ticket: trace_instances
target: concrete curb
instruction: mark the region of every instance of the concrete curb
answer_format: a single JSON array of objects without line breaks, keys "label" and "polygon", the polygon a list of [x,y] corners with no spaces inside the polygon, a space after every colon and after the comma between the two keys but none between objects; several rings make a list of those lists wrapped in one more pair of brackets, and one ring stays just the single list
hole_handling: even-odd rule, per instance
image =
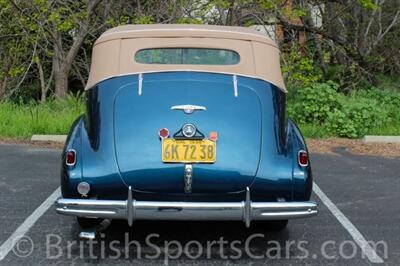
[{"label": "concrete curb", "polygon": [[364,143],[400,143],[400,136],[364,136],[364,138],[362,139]]},{"label": "concrete curb", "polygon": [[33,135],[32,134],[31,141],[44,142],[56,142],[65,143],[67,136],[68,135]]}]

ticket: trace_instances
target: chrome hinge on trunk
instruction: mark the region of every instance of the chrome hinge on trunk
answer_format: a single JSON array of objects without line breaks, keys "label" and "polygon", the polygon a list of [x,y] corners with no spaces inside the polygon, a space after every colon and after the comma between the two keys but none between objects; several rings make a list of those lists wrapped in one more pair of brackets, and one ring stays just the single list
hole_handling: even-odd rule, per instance
[{"label": "chrome hinge on trunk", "polygon": [[233,80],[234,96],[237,97],[238,97],[238,93],[237,80],[237,76],[235,75],[233,75]]},{"label": "chrome hinge on trunk", "polygon": [[144,74],[140,73],[138,75],[138,94],[139,96],[142,95],[142,91],[143,79],[143,75]]}]

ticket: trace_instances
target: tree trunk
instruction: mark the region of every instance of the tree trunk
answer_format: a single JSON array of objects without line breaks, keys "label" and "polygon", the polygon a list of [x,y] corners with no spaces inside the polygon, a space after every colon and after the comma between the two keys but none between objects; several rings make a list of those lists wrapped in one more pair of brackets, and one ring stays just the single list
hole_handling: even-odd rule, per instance
[{"label": "tree trunk", "polygon": [[[322,71],[324,79],[325,77],[326,79],[327,71],[327,67],[325,61],[321,42],[322,36],[318,35],[314,32],[306,32],[306,34],[313,43],[314,45],[316,54],[315,55],[319,66]],[[303,3],[302,5],[308,9],[308,12],[309,16],[304,19],[303,22],[306,26],[313,29],[317,29],[318,25],[315,25],[314,20],[312,16],[312,8],[311,4]]]},{"label": "tree trunk", "polygon": [[230,5],[228,11],[227,18],[227,22],[229,26],[233,26],[234,20],[234,14],[235,6],[234,8],[235,2],[235,0],[231,0],[230,3]]},{"label": "tree trunk", "polygon": [[53,31],[54,45],[53,66],[55,86],[55,94],[57,98],[62,98],[67,95],[68,87],[68,77],[74,61],[82,44],[88,33],[89,27],[91,22],[90,17],[100,2],[100,0],[88,0],[88,16],[86,20],[82,21],[78,31],[75,36],[73,42],[68,51],[63,51],[62,38],[61,33],[57,30],[54,24]]},{"label": "tree trunk", "polygon": [[86,83],[85,79],[81,73],[79,67],[75,64],[73,64],[73,69],[75,73],[80,81],[84,89],[86,87]]},{"label": "tree trunk", "polygon": [[[336,16],[336,12],[335,7],[336,3],[332,1],[328,1],[326,5],[327,13],[326,19],[328,22],[323,21],[323,25],[326,29],[330,36],[334,36],[335,38],[331,44],[331,49],[332,55],[340,65],[347,65],[346,53],[339,47],[336,47],[336,42],[342,44],[347,43],[348,39],[347,33],[343,26],[347,23],[343,22],[342,17]],[[333,61],[333,58],[330,60]]]},{"label": "tree trunk", "polygon": [[52,66],[54,74],[55,88],[55,94],[57,98],[62,98],[66,96],[68,88],[68,79],[69,69],[66,69],[65,64],[65,59],[61,37],[61,35],[55,28],[57,27],[54,27],[54,34],[55,40],[54,47],[53,62]]},{"label": "tree trunk", "polygon": [[68,77],[69,71],[66,71],[64,67],[54,72],[55,89],[55,93],[57,98],[62,98],[66,96],[67,95],[68,85]]},{"label": "tree trunk", "polygon": [[46,101],[46,97],[47,91],[45,81],[45,77],[43,69],[43,67],[39,58],[37,58],[36,62],[38,69],[40,83],[41,91],[41,101],[42,103]]},{"label": "tree trunk", "polygon": [[7,83],[7,77],[5,77],[4,80],[0,80],[0,100],[4,98],[2,97],[4,97]]}]

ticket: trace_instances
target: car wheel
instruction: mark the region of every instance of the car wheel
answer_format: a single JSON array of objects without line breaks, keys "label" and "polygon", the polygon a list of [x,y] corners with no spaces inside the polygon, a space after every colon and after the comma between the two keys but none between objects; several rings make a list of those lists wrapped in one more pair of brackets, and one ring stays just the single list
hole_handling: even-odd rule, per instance
[{"label": "car wheel", "polygon": [[96,218],[89,218],[77,217],[77,221],[80,227],[86,229],[86,228],[90,228],[98,226],[103,220],[104,219]]}]

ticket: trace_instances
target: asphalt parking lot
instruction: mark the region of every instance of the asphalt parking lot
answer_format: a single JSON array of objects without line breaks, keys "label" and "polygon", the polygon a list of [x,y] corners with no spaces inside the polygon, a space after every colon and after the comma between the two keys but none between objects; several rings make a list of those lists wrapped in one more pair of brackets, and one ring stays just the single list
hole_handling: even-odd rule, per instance
[{"label": "asphalt parking lot", "polygon": [[260,225],[246,229],[242,223],[230,222],[138,222],[131,228],[124,222],[112,222],[96,242],[81,241],[78,236],[79,230],[74,218],[57,215],[50,203],[58,195],[60,150],[35,148],[24,145],[0,144],[0,265],[89,265],[94,264],[105,265],[114,264],[129,265],[136,263],[153,265],[164,264],[185,264],[202,265],[206,264],[287,265],[369,265],[377,263],[384,265],[400,265],[400,159],[354,155],[338,148],[336,155],[312,154],[311,160],[314,173],[314,180],[317,186],[312,198],[319,203],[319,214],[315,218],[304,220],[292,220],[283,232],[273,232]]}]

